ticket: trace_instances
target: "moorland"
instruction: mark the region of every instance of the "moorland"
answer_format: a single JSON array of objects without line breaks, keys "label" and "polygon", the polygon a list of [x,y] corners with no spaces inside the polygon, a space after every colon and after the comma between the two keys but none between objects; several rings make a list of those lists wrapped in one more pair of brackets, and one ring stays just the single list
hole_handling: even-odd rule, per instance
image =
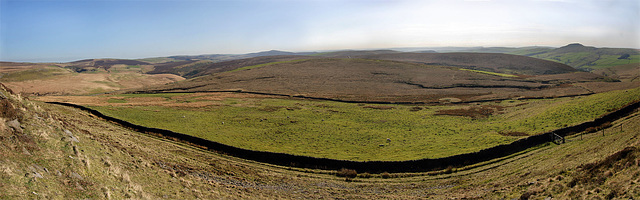
[{"label": "moorland", "polygon": [[168,130],[242,149],[357,162],[378,161],[403,161],[444,158],[509,144],[565,128],[589,123],[628,105],[636,105],[640,98],[638,50],[585,47],[576,43],[558,48],[535,47],[519,48],[472,48],[465,52],[426,53],[383,50],[294,53],[277,51],[240,55],[179,56],[133,60],[111,59],[91,59],[65,63],[2,63],[2,152],[6,157],[2,162],[4,197],[63,198],[356,198],[571,198],[587,196],[605,198],[633,198],[639,196],[638,119],[637,109],[599,125],[563,135],[565,143],[543,142],[508,155],[471,163],[426,171],[367,172],[344,168],[323,169],[271,164],[248,160],[171,137],[140,132],[78,109],[43,102],[67,102],[88,108],[110,117],[137,125]]}]

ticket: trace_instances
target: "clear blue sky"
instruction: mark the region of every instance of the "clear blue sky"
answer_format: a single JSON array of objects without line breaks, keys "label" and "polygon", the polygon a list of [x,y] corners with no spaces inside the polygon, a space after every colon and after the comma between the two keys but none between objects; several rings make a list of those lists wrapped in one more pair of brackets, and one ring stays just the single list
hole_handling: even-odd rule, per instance
[{"label": "clear blue sky", "polygon": [[640,0],[467,0],[374,1],[362,0],[228,0],[165,0],[161,1],[147,0],[18,0],[0,0],[0,61],[69,61],[88,58],[138,58],[177,55],[189,55],[223,53],[245,53],[269,50],[300,51],[404,47],[479,46],[561,46],[571,43],[578,42],[588,46],[640,48]]}]

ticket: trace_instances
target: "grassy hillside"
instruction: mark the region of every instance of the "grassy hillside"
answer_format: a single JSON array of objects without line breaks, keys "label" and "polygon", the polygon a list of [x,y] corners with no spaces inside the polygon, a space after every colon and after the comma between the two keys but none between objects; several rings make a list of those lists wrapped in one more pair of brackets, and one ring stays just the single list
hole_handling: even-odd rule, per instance
[{"label": "grassy hillside", "polygon": [[197,61],[184,61],[171,63],[157,64],[154,70],[149,72],[151,74],[164,74],[166,73],[179,75],[188,78],[193,78],[222,72],[235,70],[239,68],[277,62],[288,61],[309,58],[304,56],[288,56],[284,55],[282,56],[269,56],[250,58],[233,60],[221,62]]},{"label": "grassy hillside", "polygon": [[428,64],[452,66],[471,69],[512,74],[532,75],[557,74],[567,73],[577,71],[566,65],[556,63],[528,57],[508,54],[486,53],[394,53],[392,54],[385,54],[373,55],[357,56],[358,58],[373,59],[388,60]]},{"label": "grassy hillside", "polygon": [[107,199],[156,199],[163,198],[176,199],[193,198],[216,199],[234,198],[249,199],[343,198],[354,199],[441,199],[454,198],[509,199],[519,198],[542,199],[549,197],[562,199],[577,198],[597,198],[628,199],[640,196],[640,163],[640,144],[637,139],[640,135],[640,117],[637,113],[613,123],[613,127],[591,134],[586,133],[567,138],[567,143],[560,145],[549,143],[514,155],[478,165],[458,169],[454,168],[437,172],[401,174],[358,174],[356,178],[337,177],[337,171],[329,171],[285,168],[240,160],[182,144],[153,137],[116,126],[75,109],[24,100],[2,88],[0,93],[0,152],[4,156],[0,160],[0,199],[75,199],[84,198]]},{"label": "grassy hillside", "polygon": [[569,44],[569,45],[555,49],[551,49],[531,52],[526,51],[522,52],[512,52],[515,54],[524,55],[536,58],[544,59],[569,65],[575,68],[589,71],[594,70],[608,68],[614,66],[636,63],[640,63],[640,51],[635,49],[613,48],[599,48],[584,46],[580,44]]},{"label": "grassy hillside", "polygon": [[551,100],[511,100],[473,105],[428,106],[376,105],[288,99],[258,98],[244,97],[240,94],[230,95],[226,93],[198,94],[135,94],[87,98],[64,97],[56,101],[68,101],[88,105],[108,115],[143,126],[166,129],[246,149],[346,160],[366,161],[377,160],[411,160],[429,158],[437,158],[472,152],[502,144],[510,143],[525,136],[538,134],[588,121],[631,102],[640,100],[640,89],[635,89],[597,94],[585,97],[555,99]]},{"label": "grassy hillside", "polygon": [[45,67],[41,67],[34,69],[28,69],[19,71],[3,73],[0,74],[0,82],[14,82],[30,80],[35,80],[46,79],[54,76],[68,73],[66,69],[55,66],[49,66]]},{"label": "grassy hillside", "polygon": [[634,64],[619,65],[612,67],[600,69],[592,71],[592,73],[614,78],[619,79],[626,82],[639,82],[640,80],[640,63],[632,63]]},{"label": "grassy hillside", "polygon": [[[141,88],[154,85],[169,83],[185,79],[179,76],[168,74],[145,74],[146,71],[154,67],[149,65],[129,65],[121,63],[134,64],[138,62],[133,62],[118,60],[110,61],[106,65],[105,62],[90,61],[86,61],[70,63],[63,63],[54,65],[50,64],[26,63],[3,63],[0,66],[0,82],[8,86],[17,92],[27,95],[71,95],[103,93],[123,89]],[[78,68],[78,63],[83,63],[83,67]],[[95,64],[88,65],[92,62]]]}]

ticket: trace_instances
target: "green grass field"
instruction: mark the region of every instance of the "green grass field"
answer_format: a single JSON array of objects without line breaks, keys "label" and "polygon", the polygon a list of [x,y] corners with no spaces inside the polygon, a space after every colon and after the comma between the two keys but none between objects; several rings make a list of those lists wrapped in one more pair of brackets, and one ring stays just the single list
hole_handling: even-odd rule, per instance
[{"label": "green grass field", "polygon": [[[366,161],[382,160],[389,161],[436,158],[472,152],[502,144],[506,144],[527,136],[508,136],[508,133],[518,132],[534,135],[587,121],[634,101],[640,100],[640,88],[623,91],[616,91],[575,98],[563,98],[543,100],[507,100],[497,103],[486,103],[478,105],[460,105],[422,106],[358,104],[290,99],[256,98],[226,98],[219,100],[207,100],[206,96],[186,96],[189,94],[132,94],[112,96],[112,106],[91,106],[105,114],[140,125],[171,130],[238,147],[255,150],[287,153],[291,154],[347,160]],[[486,117],[475,117],[444,115],[435,115],[452,110],[464,110],[483,107],[498,108],[493,114]],[[175,103],[170,106],[130,106],[125,103],[141,97],[147,98],[155,96],[154,101]],[[197,103],[210,102],[207,106],[199,107],[175,106],[181,103]]]},{"label": "green grass field", "polygon": [[549,53],[545,54],[541,54],[532,56],[532,57],[539,58],[552,61],[566,64],[575,67],[583,69],[593,70],[606,68],[619,65],[623,65],[633,63],[640,63],[640,55],[632,55],[626,59],[618,59],[621,55],[598,55],[593,53],[587,52],[579,52],[575,53],[567,53],[559,55],[551,54]]}]

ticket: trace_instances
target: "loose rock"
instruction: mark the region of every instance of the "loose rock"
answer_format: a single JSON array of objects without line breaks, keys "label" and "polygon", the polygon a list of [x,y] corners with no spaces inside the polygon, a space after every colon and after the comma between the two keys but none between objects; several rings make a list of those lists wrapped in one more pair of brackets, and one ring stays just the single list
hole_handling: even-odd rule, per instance
[{"label": "loose rock", "polygon": [[7,121],[7,126],[11,128],[16,132],[21,133],[23,133],[23,128],[22,130],[20,122],[16,119],[13,120],[8,122]]}]

